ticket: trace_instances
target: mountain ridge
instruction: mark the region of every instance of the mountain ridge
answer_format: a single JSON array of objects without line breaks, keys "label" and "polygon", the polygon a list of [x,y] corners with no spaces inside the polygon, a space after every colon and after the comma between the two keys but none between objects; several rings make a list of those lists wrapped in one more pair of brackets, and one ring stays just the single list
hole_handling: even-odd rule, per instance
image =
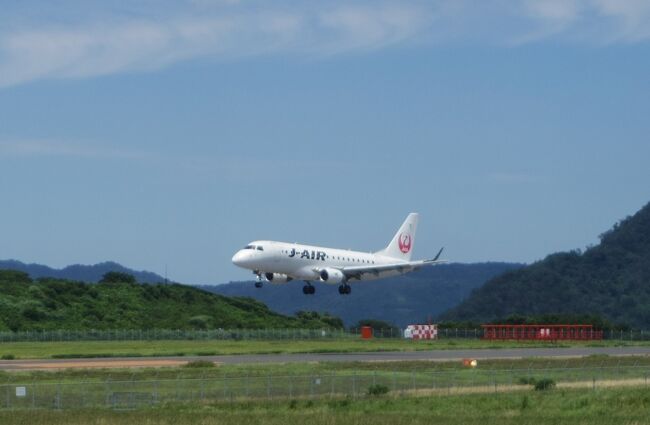
[{"label": "mountain ridge", "polygon": [[112,271],[127,273],[133,275],[139,283],[162,283],[166,281],[164,277],[152,272],[134,270],[112,261],[106,261],[90,265],[74,264],[59,269],[36,263],[25,263],[18,260],[11,259],[9,260],[0,260],[0,269],[13,270],[21,271],[27,273],[32,279],[45,278],[65,279],[77,281],[96,283],[100,281],[105,273]]},{"label": "mountain ridge", "polygon": [[507,272],[490,280],[480,288],[475,289],[465,301],[441,314],[440,319],[447,320],[496,321],[515,315],[523,316],[558,315],[599,315],[604,319],[613,323],[647,328],[650,324],[650,202],[633,215],[619,221],[610,229],[600,235],[600,243],[585,249],[554,253],[539,261],[517,270]]},{"label": "mountain ridge", "polygon": [[475,288],[500,273],[522,267],[522,264],[512,263],[490,262],[466,264],[458,263],[444,264],[425,268],[405,275],[368,282],[353,283],[351,295],[340,296],[337,285],[317,284],[316,295],[308,296],[302,294],[302,282],[293,281],[286,284],[276,285],[266,283],[263,288],[255,288],[252,281],[230,283],[218,285],[197,285],[202,289],[228,296],[239,296],[250,297],[262,302],[275,311],[290,315],[300,310],[328,313],[341,318],[347,326],[355,325],[359,320],[372,319],[382,320],[403,327],[412,323],[421,323],[435,317],[443,311],[457,304]]}]

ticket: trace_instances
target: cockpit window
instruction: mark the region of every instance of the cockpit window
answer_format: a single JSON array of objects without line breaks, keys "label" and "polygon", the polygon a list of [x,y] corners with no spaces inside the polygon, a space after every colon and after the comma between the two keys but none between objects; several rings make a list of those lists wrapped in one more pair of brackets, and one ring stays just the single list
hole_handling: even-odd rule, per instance
[{"label": "cockpit window", "polygon": [[263,247],[261,246],[257,246],[256,249],[260,251],[263,251]]},{"label": "cockpit window", "polygon": [[248,245],[243,248],[244,249],[254,249],[256,248],[252,245]]}]

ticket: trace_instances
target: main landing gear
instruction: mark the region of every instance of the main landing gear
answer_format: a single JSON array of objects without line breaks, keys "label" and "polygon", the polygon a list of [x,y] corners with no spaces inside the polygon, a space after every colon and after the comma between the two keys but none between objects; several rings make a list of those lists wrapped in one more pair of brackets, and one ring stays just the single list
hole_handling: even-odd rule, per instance
[{"label": "main landing gear", "polygon": [[315,293],[315,287],[310,284],[312,283],[308,282],[307,281],[305,286],[303,286],[303,294],[308,295],[316,294]]},{"label": "main landing gear", "polygon": [[343,284],[338,287],[339,294],[343,295],[350,294],[351,292],[351,286],[347,284]]},{"label": "main landing gear", "polygon": [[255,288],[262,288],[263,286],[263,284],[261,274],[260,272],[255,271],[254,273],[256,276]]}]

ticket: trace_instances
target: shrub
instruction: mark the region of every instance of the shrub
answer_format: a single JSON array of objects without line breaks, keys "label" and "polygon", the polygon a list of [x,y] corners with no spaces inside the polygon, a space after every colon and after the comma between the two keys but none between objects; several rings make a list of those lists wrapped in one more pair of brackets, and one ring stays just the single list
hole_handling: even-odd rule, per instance
[{"label": "shrub", "polygon": [[537,380],[533,377],[520,377],[518,380],[518,384],[523,385],[535,385],[536,381]]},{"label": "shrub", "polygon": [[555,388],[556,385],[555,381],[549,378],[545,378],[538,380],[534,385],[535,390],[538,391],[549,390]]},{"label": "shrub", "polygon": [[346,408],[350,406],[351,405],[351,401],[349,396],[348,395],[345,399],[337,400],[332,400],[328,402],[328,406],[331,408]]},{"label": "shrub", "polygon": [[367,394],[371,396],[377,396],[386,394],[389,392],[389,388],[387,386],[379,384],[376,384],[369,387],[368,386]]},{"label": "shrub", "polygon": [[195,360],[189,362],[184,365],[184,367],[193,368],[210,368],[215,367],[215,363],[210,361],[204,360]]},{"label": "shrub", "polygon": [[194,316],[189,319],[189,323],[193,328],[198,329],[208,329],[210,323],[212,319],[210,316],[206,315],[196,315],[198,316]]},{"label": "shrub", "polygon": [[1,357],[2,360],[14,360],[15,358],[16,357],[12,354],[3,354]]},{"label": "shrub", "polygon": [[528,408],[529,406],[529,400],[527,395],[525,395],[522,400],[521,405],[521,410],[524,410]]}]

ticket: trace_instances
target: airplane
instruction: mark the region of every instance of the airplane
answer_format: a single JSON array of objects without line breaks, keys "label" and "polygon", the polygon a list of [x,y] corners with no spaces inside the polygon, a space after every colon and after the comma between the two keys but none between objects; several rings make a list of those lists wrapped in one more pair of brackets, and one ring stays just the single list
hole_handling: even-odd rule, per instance
[{"label": "airplane", "polygon": [[343,295],[351,293],[350,282],[378,279],[407,273],[423,267],[448,262],[439,258],[444,248],[443,246],[433,259],[426,260],[410,261],[419,217],[418,213],[410,213],[385,249],[372,253],[321,247],[301,244],[262,240],[251,242],[233,256],[231,261],[237,266],[252,270],[257,277],[255,287],[261,288],[264,281],[274,284],[286,283],[292,280],[301,280],[305,282],[303,293],[307,295],[314,294],[316,289],[311,283],[318,282],[330,284],[339,284],[339,293]]}]

